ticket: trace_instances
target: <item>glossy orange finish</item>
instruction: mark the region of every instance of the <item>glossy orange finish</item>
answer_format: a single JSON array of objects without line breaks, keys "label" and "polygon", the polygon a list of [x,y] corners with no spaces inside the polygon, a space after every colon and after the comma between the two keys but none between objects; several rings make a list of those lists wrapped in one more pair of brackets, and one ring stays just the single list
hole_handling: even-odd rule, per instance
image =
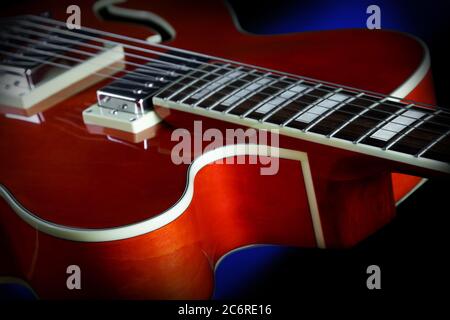
[{"label": "glossy orange finish", "polygon": [[[178,219],[162,228],[144,235],[126,240],[98,243],[83,243],[58,239],[34,229],[19,218],[4,200],[0,200],[0,239],[4,254],[0,263],[0,270],[26,279],[42,298],[208,298],[213,290],[213,267],[220,257],[234,248],[255,243],[265,243],[312,247],[316,246],[303,178],[298,162],[281,159],[279,175],[261,177],[258,165],[209,165],[196,176],[194,197],[187,210]],[[182,195],[185,188],[187,165],[174,165],[169,156],[174,143],[169,138],[178,123],[176,115],[157,127],[145,145],[105,135],[103,130],[87,130],[80,113],[96,101],[95,91],[108,80],[87,89],[43,112],[45,122],[36,125],[0,115],[0,147],[1,153],[0,180],[23,206],[43,220],[67,226],[87,228],[103,228],[123,226],[150,218],[173,206]],[[129,1],[119,6],[155,12],[164,17],[177,30],[177,35],[170,45],[387,94],[395,90],[417,69],[423,58],[423,49],[416,40],[405,35],[387,31],[345,30],[272,36],[249,35],[238,31],[224,5],[215,1],[205,1],[198,5],[185,1],[170,0],[153,2]],[[390,221],[395,213],[395,200],[400,198],[416,184],[418,178],[392,173],[383,161],[302,142],[284,139],[281,145],[308,152],[326,244],[331,247],[348,247],[363,239]],[[83,24],[144,39],[152,34],[143,27],[98,21],[90,10],[90,2],[83,5]],[[65,268],[71,264],[78,264],[83,271],[83,290],[67,290]],[[430,103],[434,102],[430,73],[408,97]],[[37,12],[53,7],[40,0],[17,12]],[[54,16],[64,19],[66,5],[59,3]],[[183,114],[184,126],[194,119]]]}]

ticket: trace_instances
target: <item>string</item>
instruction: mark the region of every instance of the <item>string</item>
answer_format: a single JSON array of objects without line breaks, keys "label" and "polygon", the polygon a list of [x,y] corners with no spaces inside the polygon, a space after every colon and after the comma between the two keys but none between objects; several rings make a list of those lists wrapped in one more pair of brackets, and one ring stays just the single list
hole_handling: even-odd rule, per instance
[{"label": "string", "polygon": [[[380,119],[364,116],[366,115],[361,115],[361,117],[367,118],[371,118],[374,120],[380,121]],[[322,114],[317,114],[313,112],[308,111],[304,111],[307,112],[320,116]],[[384,111],[380,110],[376,110],[378,111],[388,113],[393,115],[396,113],[391,113]],[[351,115],[356,115],[358,114],[348,113],[350,112],[345,112],[342,110],[338,110],[345,113],[353,114]],[[71,59],[70,57],[66,57],[59,55],[59,57],[64,58]],[[139,83],[135,82],[128,81],[128,82],[136,84],[140,84]],[[140,74],[146,77],[148,77],[148,75],[144,74]],[[202,87],[198,87],[190,86],[198,89]],[[391,121],[388,123],[396,123],[395,121]],[[428,130],[420,129],[422,130],[431,132],[432,131]],[[60,39],[60,38],[57,40],[68,40],[66,39]],[[64,65],[59,65],[62,67],[67,67]],[[151,59],[160,62],[162,61],[153,59]],[[419,120],[418,119],[410,117],[415,120]],[[83,61],[78,59],[77,59],[76,61]],[[96,39],[95,41],[101,42],[100,41]],[[180,58],[177,56],[172,56],[178,58]],[[107,77],[112,77],[109,75],[107,75]],[[403,115],[403,117],[409,117],[404,115]],[[237,89],[241,87],[235,87]],[[335,91],[329,91],[330,93]],[[132,72],[128,71],[130,72],[128,73],[134,73]],[[405,124],[399,123],[400,124],[404,125]],[[39,52],[42,52],[40,49]],[[125,79],[120,79],[120,78],[118,79],[123,80]],[[367,99],[368,100],[372,102],[371,100]],[[387,104],[385,101],[384,104]],[[26,57],[22,57],[20,58],[24,58]],[[322,97],[318,97],[316,98],[320,98]],[[431,111],[429,110],[427,109],[427,111]],[[405,127],[409,127],[411,126],[407,126]],[[389,131],[391,130],[387,130],[385,131]],[[434,132],[432,133],[436,133],[438,132]],[[249,99],[246,100],[250,100],[250,97]],[[208,74],[210,74],[209,71]],[[350,105],[352,104],[350,103],[349,103]],[[147,42],[146,44],[148,45]],[[103,46],[102,48],[104,49]],[[121,68],[120,70],[122,71]],[[199,69],[194,69],[197,70]],[[396,131],[391,131],[394,132]],[[76,35],[78,35],[77,33]],[[27,49],[29,49],[28,47]],[[163,60],[162,62],[164,62]],[[215,64],[214,66],[216,66]],[[115,78],[114,76],[113,78]],[[268,96],[270,96],[269,94]],[[431,123],[430,121],[429,123]],[[440,125],[442,125],[441,123]],[[42,63],[42,60],[41,61]]]},{"label": "string", "polygon": [[[18,56],[22,58],[28,59],[29,58],[34,61],[37,61],[43,63],[47,63],[50,61],[36,58],[25,57],[17,54],[13,54],[14,56]],[[369,119],[379,121],[381,120],[379,119],[362,114],[360,117],[365,119]],[[405,125],[402,123],[398,123],[394,121],[389,121],[389,123],[395,123],[405,126],[404,128],[403,129],[409,128],[413,128],[413,124],[409,125]],[[420,128],[421,131],[426,131],[432,133],[434,133],[440,135],[441,133],[427,129]],[[311,110],[307,110],[301,113],[308,113],[313,114],[318,116],[322,116],[322,114],[320,114],[310,111]],[[345,110],[340,109],[336,109],[343,113],[351,115],[357,115],[357,114],[345,111]],[[52,63],[52,64],[67,68],[71,68],[70,66],[54,63]],[[398,132],[396,131],[383,128],[384,130],[392,132],[397,134]],[[2,53],[11,55],[12,53],[0,50],[0,53]],[[319,99],[324,98],[320,96],[310,95],[308,95]],[[132,83],[139,84],[138,82],[126,81]],[[367,132],[371,131],[372,127],[368,129]],[[352,105],[351,102],[347,104],[345,105]],[[414,118],[412,119],[416,120],[418,119]],[[419,139],[425,141],[427,140],[421,139]],[[24,47],[22,46],[17,46],[20,47]],[[202,87],[198,87],[196,88],[200,88]],[[108,77],[110,77],[109,74]],[[380,121],[383,122],[383,120]]]},{"label": "string", "polygon": [[[71,67],[69,66],[56,63],[50,62],[46,60],[36,59],[38,58],[32,58],[33,61],[35,61],[49,64],[54,65],[58,65],[65,68],[70,69]],[[378,121],[380,121],[381,120],[373,117],[369,117],[364,114],[360,116],[361,118],[370,119]],[[354,116],[355,115],[357,115],[355,113],[351,113],[340,109],[336,109],[340,112]],[[440,135],[442,134],[440,133],[421,128],[420,130],[423,131],[427,131]],[[387,129],[384,129],[384,130],[392,132],[396,134],[399,134],[399,132]],[[308,110],[309,111],[304,111],[318,116],[322,116],[319,114],[312,112]],[[318,99],[322,98],[321,96],[309,95]],[[412,128],[412,125],[405,125],[404,129],[408,128]],[[0,53],[4,53],[11,54],[8,52],[1,50],[0,49]],[[374,128],[368,128],[368,129],[364,134],[368,132]],[[429,141],[419,138],[420,140],[428,142]],[[388,123],[396,123],[395,121],[391,121]],[[101,75],[106,76],[103,74],[98,74]],[[351,105],[351,103],[350,103],[346,105]]]},{"label": "string", "polygon": [[[200,53],[178,48],[167,46],[162,44],[152,43],[139,39],[94,29],[87,27],[83,27],[83,29],[95,34],[98,34],[128,41],[171,51],[174,51],[213,60],[244,66],[255,69],[264,70],[268,72],[276,73],[296,78],[325,84],[337,87],[341,87],[351,91],[362,92],[393,99],[398,100],[398,98],[366,90],[361,90],[359,89],[341,85],[334,83],[297,75],[290,73],[279,71],[244,63]],[[66,28],[66,23],[60,21],[45,17],[30,15],[29,18],[55,24]],[[443,113],[450,113],[446,110],[434,105],[423,103],[418,104],[417,102],[411,100],[403,99],[402,100],[411,104],[416,104],[416,106],[427,109],[432,107],[436,110],[441,108]],[[133,46],[137,50],[141,50],[149,52],[153,50],[143,49]],[[172,56],[175,58],[180,58],[177,56]]]},{"label": "string", "polygon": [[[55,31],[61,33],[79,36],[99,42],[105,42],[116,44],[120,44],[129,48],[136,50],[158,54],[181,60],[193,62],[193,60],[157,51],[145,49],[120,43],[79,34],[72,31],[61,30],[43,26],[38,24],[32,23],[31,24],[45,29],[51,31]],[[300,79],[312,81],[339,87],[346,88],[351,91],[356,90],[357,92],[363,90],[360,90],[344,86],[341,86],[327,82],[291,74],[254,66],[219,58],[196,53],[189,51],[156,44],[152,44],[153,46],[165,48],[181,52],[223,61],[228,61],[239,65],[243,65],[263,70],[267,70],[271,72],[276,72],[282,74],[287,74]],[[146,45],[151,45],[144,41],[124,36],[83,27],[84,30],[88,30],[92,33],[102,34],[122,39],[130,40],[138,43],[142,43]],[[428,110],[431,106],[436,110],[441,110],[445,113],[449,113],[446,110],[439,107],[425,104],[419,104],[410,100],[404,99],[402,101],[414,103],[416,107]],[[65,26],[65,24],[56,20],[35,16],[30,16],[31,18],[35,18],[39,20],[50,21],[56,25]],[[373,93],[372,94],[385,97],[389,96]],[[359,99],[370,101],[372,100],[362,97]],[[30,24],[30,21],[20,21],[26,24]],[[204,62],[207,66],[212,64]],[[370,91],[362,91],[367,93],[371,93]],[[388,101],[384,105],[390,105]],[[389,97],[395,99],[394,97]]]}]

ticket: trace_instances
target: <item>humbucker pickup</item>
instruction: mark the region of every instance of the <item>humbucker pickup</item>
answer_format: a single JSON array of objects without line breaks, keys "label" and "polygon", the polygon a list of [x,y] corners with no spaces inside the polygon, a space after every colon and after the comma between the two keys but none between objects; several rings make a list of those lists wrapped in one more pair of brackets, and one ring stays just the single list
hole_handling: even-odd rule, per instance
[{"label": "humbucker pickup", "polygon": [[[184,77],[188,77],[192,70],[201,69],[204,62],[198,59],[181,64],[178,59],[170,57],[175,55],[169,52],[164,56],[159,57],[140,67],[126,73],[123,77],[114,81],[97,91],[97,103],[84,111],[83,116],[84,122],[89,125],[97,125],[103,127],[110,128],[135,134],[139,133],[153,126],[161,121],[153,110],[152,98],[159,92]],[[179,53],[175,54],[187,59],[191,57],[181,55]]]},{"label": "humbucker pickup", "polygon": [[41,112],[57,103],[114,73],[123,69],[124,51],[122,45],[105,45],[102,49],[83,57],[77,56],[77,44],[82,43],[77,36],[83,31],[72,32],[56,26],[52,32],[31,30],[21,31],[21,27],[25,20],[18,19],[12,23],[2,22],[0,36],[1,40],[0,53],[0,104],[4,112],[22,114],[28,117]]}]

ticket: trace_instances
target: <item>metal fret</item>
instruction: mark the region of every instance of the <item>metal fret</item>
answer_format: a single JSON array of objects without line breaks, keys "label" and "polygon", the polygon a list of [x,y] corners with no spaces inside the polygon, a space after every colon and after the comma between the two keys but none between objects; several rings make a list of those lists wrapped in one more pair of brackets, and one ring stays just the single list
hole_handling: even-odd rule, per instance
[{"label": "metal fret", "polygon": [[438,139],[436,139],[431,143],[426,146],[420,151],[415,155],[415,157],[419,157],[421,156],[429,150],[434,146],[445,138],[450,134],[450,130],[448,130],[445,134],[441,135]]},{"label": "metal fret", "polygon": [[[277,93],[273,95],[270,95],[265,99],[262,101],[258,103],[243,114],[239,116],[242,118],[243,118],[258,108],[274,98],[279,96],[282,93],[280,92]],[[279,79],[275,81],[280,81],[287,78],[288,77],[282,77]],[[265,89],[266,88],[262,88],[260,91]],[[281,89],[279,90],[284,92],[283,89]],[[266,87],[267,87],[270,85],[268,84]]]},{"label": "metal fret", "polygon": [[367,137],[371,136],[374,133],[379,129],[383,127],[386,124],[392,119],[395,118],[403,113],[404,111],[413,106],[413,104],[409,104],[411,105],[407,105],[404,109],[400,109],[393,114],[389,117],[373,128],[369,130],[359,138],[356,141],[355,139],[355,143],[359,143],[360,142]]},{"label": "metal fret", "polygon": [[[179,89],[175,91],[170,95],[162,99],[168,100],[172,100],[173,97],[180,93],[188,87],[190,86],[199,80],[200,80],[200,78],[196,78],[191,81],[190,81],[188,85],[184,86]],[[191,78],[193,74],[199,71],[200,70],[193,70],[184,76],[174,82],[169,86],[164,89],[163,92],[169,89],[178,83],[186,79]],[[205,76],[209,75],[212,71],[208,72],[207,72]],[[221,66],[217,68],[213,70],[217,71],[216,70],[221,68]],[[206,65],[205,68],[207,67]]]},{"label": "metal fret", "polygon": [[[347,104],[363,95],[363,93],[359,94],[350,98],[349,97],[347,101],[344,101],[331,108],[327,111],[325,112],[317,118],[313,120],[312,121],[303,131],[307,132],[315,126],[323,119],[327,117],[337,110],[341,107]],[[342,89],[342,88],[335,90],[335,92],[339,92],[343,90]]]},{"label": "metal fret", "polygon": [[[212,85],[224,79],[226,80],[224,84],[229,82],[235,79],[234,77],[229,77],[234,73],[243,73],[238,70],[242,68],[238,68],[236,69],[232,69],[225,73],[225,74],[221,75],[200,87],[196,89],[190,94],[189,94],[179,102],[184,103],[186,100],[190,98],[194,98],[194,96],[207,88]],[[217,72],[218,68],[208,73],[200,78],[199,80],[203,79],[207,77],[213,73]],[[224,69],[227,67],[225,66],[219,69]],[[204,99],[201,96],[199,100],[200,100]],[[193,106],[193,103],[189,105]]]},{"label": "metal fret", "polygon": [[[218,105],[222,103],[225,100],[231,95],[243,88],[235,88],[232,92],[220,99],[211,106],[206,109],[214,111],[213,109]],[[259,72],[255,69],[254,69],[249,72],[248,72],[237,79],[236,80],[243,78],[247,75],[257,73],[255,72]],[[255,79],[249,82],[248,84],[250,84],[257,80],[259,78],[255,78]],[[224,88],[224,87],[213,93],[213,94],[220,91],[220,90]],[[201,101],[200,100],[197,104],[201,103]],[[208,98],[209,97],[205,97],[204,100]]]},{"label": "metal fret", "polygon": [[362,115],[371,110],[374,108],[387,100],[387,98],[385,98],[375,103],[374,103],[366,108],[365,108],[360,112],[353,117],[348,120],[348,121],[337,128],[327,135],[327,138],[331,138],[332,137],[344,128]]},{"label": "metal fret", "polygon": [[[330,92],[324,96],[320,97],[318,97],[316,101],[313,102],[295,115],[296,116],[291,117],[291,120],[286,121],[283,125],[284,126],[288,124],[293,121],[298,121],[297,119],[303,115],[307,114],[309,111],[322,102],[326,100],[330,97],[342,90],[342,88],[338,88],[331,92]],[[311,122],[315,124],[315,119],[312,119]],[[311,113],[319,116],[320,114],[315,113]],[[313,90],[318,87],[317,85]],[[305,121],[301,121],[299,122],[303,122]]]},{"label": "metal fret", "polygon": [[[298,112],[294,115],[282,123],[281,126],[284,126],[291,121],[299,116],[304,110],[304,109]],[[316,89],[320,88],[322,85],[323,84],[319,83],[302,94],[301,96],[303,96]]]},{"label": "metal fret", "polygon": [[230,104],[229,108],[221,112],[228,114],[242,102],[245,101],[250,97],[254,95],[264,89],[268,87],[268,85],[269,85],[275,81],[275,80],[266,77],[272,73],[267,73],[262,76],[258,78],[255,79],[245,86],[227,96],[227,98],[223,100],[225,101],[231,98],[232,97],[237,93],[244,89],[251,87],[251,86],[257,84],[259,80],[260,81],[264,79],[266,79],[270,80],[270,81],[258,87],[257,91],[247,95],[241,97],[231,105]]},{"label": "metal fret", "polygon": [[[182,89],[186,89],[194,85],[201,80],[202,80],[210,75],[214,73],[214,74],[219,70],[225,69],[225,68],[229,66],[229,64],[225,64],[227,65],[221,65],[218,67],[210,71],[203,74],[203,75],[191,82],[190,83],[189,85]],[[182,99],[177,101],[177,102],[182,103],[185,101],[198,91],[198,90],[207,85],[206,83],[203,87],[202,85],[201,87],[196,89],[192,92]],[[219,78],[225,75],[226,74],[230,73],[234,70],[231,70],[223,75],[219,76]],[[175,96],[176,95],[172,95],[168,98],[171,98]],[[181,89],[180,93],[182,91]]]},{"label": "metal fret", "polygon": [[[302,92],[305,90],[301,90],[303,91],[298,92],[293,96],[285,101],[274,109],[267,113],[264,117],[259,120],[261,122],[263,122],[277,112],[282,109],[287,105],[295,100],[305,93]],[[285,90],[285,92],[289,91],[290,89],[295,87],[299,85],[305,81],[301,80],[299,81],[294,83]],[[284,92],[281,95],[280,93],[281,96]]]},{"label": "metal fret", "polygon": [[426,119],[419,120],[419,123],[417,123],[405,132],[395,139],[382,148],[384,150],[388,150],[404,137],[418,127],[423,123],[426,121],[427,121],[439,113],[438,111],[434,114],[432,114],[425,118]]},{"label": "metal fret", "polygon": [[[247,72],[243,71],[241,75],[237,76],[236,78],[232,78],[228,81],[224,83],[220,86],[214,89],[204,96],[200,98],[197,102],[193,104],[193,106],[197,106],[202,102],[209,98],[209,97],[223,89],[225,87],[231,82],[235,80],[238,80],[253,72],[254,71]],[[243,70],[243,67],[239,67],[233,71],[238,71]],[[208,109],[212,108],[210,107],[206,108]],[[225,76],[226,75],[222,76],[225,77]]]},{"label": "metal fret", "polygon": [[[329,98],[339,93],[342,89],[343,88],[338,88],[322,97],[318,98],[317,100],[313,102],[307,107],[300,112],[295,119],[290,122],[289,124],[295,121],[296,122],[308,124],[305,128],[299,129],[305,132],[306,128],[307,127],[311,127],[316,124],[318,123],[317,117],[318,117],[323,114],[321,113],[311,112],[314,108],[319,107],[317,108],[328,109],[325,107],[320,105],[321,103],[329,100],[333,100]],[[303,121],[298,119],[303,116],[307,116],[311,115],[316,116],[312,119]],[[335,101],[338,102],[340,101]]]}]

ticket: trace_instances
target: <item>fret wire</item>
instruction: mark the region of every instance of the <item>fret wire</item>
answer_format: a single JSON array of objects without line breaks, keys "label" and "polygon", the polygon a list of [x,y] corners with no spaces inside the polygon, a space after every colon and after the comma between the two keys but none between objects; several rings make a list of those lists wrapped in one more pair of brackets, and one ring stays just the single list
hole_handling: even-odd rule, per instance
[{"label": "fret wire", "polygon": [[240,91],[265,78],[266,79],[270,79],[271,81],[266,84],[261,86],[257,91],[253,92],[247,99],[246,96],[240,97],[235,103],[234,101],[234,105],[231,105],[225,110],[221,112],[227,114],[235,108],[242,102],[246,101],[259,92],[268,87],[268,85],[269,85],[275,81],[267,77],[272,74],[271,73],[267,73],[265,74],[264,74],[260,77],[253,80],[249,83],[234,92],[227,97],[227,98],[231,98],[234,94]]},{"label": "fret wire", "polygon": [[[377,119],[379,118],[362,115],[361,114],[361,118],[374,120],[379,121],[381,120]],[[413,126],[409,125],[406,125],[402,123],[393,121],[390,123],[399,124],[405,126],[405,128],[410,128]],[[426,129],[421,129],[422,131],[427,132],[434,133],[438,133],[437,131]],[[346,114],[355,115],[352,113],[347,111],[339,110],[339,109],[335,111],[339,111]],[[311,113],[311,114],[319,116],[323,114],[319,113],[317,113],[309,111],[305,112],[307,113]],[[394,132],[392,133],[398,134],[398,131],[393,130],[389,129],[383,129],[389,132]],[[417,122],[420,119],[414,118]],[[351,105],[351,103],[347,103],[346,105]],[[306,130],[304,129],[298,129],[301,130]],[[407,118],[411,118],[413,117],[409,117]],[[352,119],[348,120],[351,121],[351,120]],[[431,123],[433,122],[428,122]]]},{"label": "fret wire", "polygon": [[[288,99],[284,102],[275,108],[274,109],[274,110],[268,112],[264,117],[259,120],[261,122],[263,122],[269,118],[274,114],[289,104],[309,91],[308,89],[305,93],[301,92],[296,93],[293,97]],[[285,90],[286,91],[290,91],[288,90],[304,82],[304,80],[300,80],[300,81],[294,83]]]},{"label": "fret wire", "polygon": [[[239,116],[242,118],[243,118],[261,106],[265,103],[278,96],[281,94],[282,94],[283,89],[279,88],[280,90],[275,94],[269,95],[262,101],[258,103],[243,114]],[[275,81],[281,81],[287,78],[288,77],[282,77],[279,79]],[[264,90],[266,88],[264,88],[260,90]],[[270,84],[268,84],[267,88]]]},{"label": "fret wire", "polygon": [[[202,97],[196,102],[192,104],[190,104],[194,107],[198,106],[199,104],[207,99],[214,94],[218,92],[225,87],[230,83],[234,81],[234,80],[238,80],[242,78],[251,73],[252,72],[247,72],[243,71],[243,73],[235,78],[232,78],[228,81],[224,83],[220,86],[218,88],[214,89],[208,93],[203,97]],[[231,72],[243,70],[243,67],[238,67],[238,68]],[[214,80],[211,82],[213,83],[218,79]],[[204,109],[209,109],[210,107],[206,108]]]},{"label": "fret wire", "polygon": [[[296,112],[293,116],[283,122],[280,126],[284,126],[289,122],[299,116],[303,110]],[[307,95],[310,92],[321,87],[323,85],[320,83],[316,85],[304,92],[301,96]]]},{"label": "fret wire", "polygon": [[429,115],[425,118],[420,120],[419,122],[412,126],[402,134],[401,134],[386,145],[381,148],[384,150],[388,150],[404,137],[414,130],[414,129],[418,128],[421,124],[435,116],[435,114],[430,114],[432,115]]},{"label": "fret wire", "polygon": [[[307,127],[305,127],[303,131],[307,132],[320,122],[323,119],[329,116],[343,106],[347,105],[350,102],[354,100],[358,97],[362,95],[362,93],[358,94],[358,95],[351,98],[347,101],[343,101],[317,117],[317,118],[312,120],[310,124],[309,123]],[[343,91],[341,90],[336,90],[336,92]]]},{"label": "fret wire", "polygon": [[[423,107],[419,105],[414,105],[419,108],[423,108]],[[73,34],[78,35],[76,33]],[[389,105],[388,103],[387,105]]]},{"label": "fret wire", "polygon": [[[292,98],[290,102],[299,98],[305,95],[311,97],[317,98],[317,99],[321,98],[324,100],[328,99],[324,96],[310,95],[309,92],[314,90],[317,86],[309,89],[303,93],[303,92],[298,93],[298,95]],[[349,105],[350,106],[358,106],[351,103],[358,98],[366,93],[363,92],[352,98],[347,101],[342,102],[343,105],[336,107],[341,107]],[[312,106],[307,110],[304,109],[300,112],[309,113],[319,116],[324,115],[309,111],[314,107],[314,105],[319,103],[322,101],[317,101],[319,102],[314,102]],[[382,121],[380,119],[362,114],[361,117],[365,119],[369,119],[378,121]],[[351,115],[358,115],[348,111],[340,110],[340,112]],[[403,125],[408,128],[412,125],[405,125],[401,123],[393,121],[391,123]],[[436,131],[428,129],[423,129],[423,131],[434,133],[438,133]],[[392,113],[381,110],[376,111],[386,114],[392,114]],[[409,116],[403,116],[416,121],[419,119]],[[272,114],[275,113],[284,107],[284,105],[276,110],[274,110]],[[386,129],[385,130],[390,132],[397,133],[397,131]],[[375,102],[381,105],[386,105],[382,102]],[[335,90],[337,91],[341,91],[342,87]],[[405,109],[401,109],[398,111],[405,111]],[[325,114],[324,118],[325,117],[330,114]],[[347,120],[352,122],[352,119]],[[433,121],[428,123],[434,123]],[[377,105],[373,106],[376,107]]]},{"label": "fret wire", "polygon": [[383,103],[385,99],[383,99],[381,100],[376,102],[366,108],[363,109],[363,110],[356,114],[346,122],[342,124],[342,125],[338,127],[326,136],[329,138],[333,137],[336,134],[344,128],[362,115],[371,110],[377,106]]},{"label": "fret wire", "polygon": [[[410,105],[408,105],[403,108],[401,108],[394,113],[390,116],[374,127],[375,128],[370,129],[360,137],[353,142],[358,143],[367,137],[371,135],[386,124],[390,123],[388,122],[395,123],[390,121],[405,112],[413,106],[411,103]],[[396,131],[391,131],[394,132]]]},{"label": "fret wire", "polygon": [[445,138],[450,134],[450,130],[447,131],[447,132],[443,134],[437,139],[436,139],[426,146],[415,155],[415,157],[420,157],[434,146],[439,142],[443,140]]},{"label": "fret wire", "polygon": [[[241,87],[236,87],[232,92],[220,99],[211,105],[211,106],[205,109],[213,111],[212,109],[228,98],[230,95],[240,90]],[[255,72],[259,72],[256,70],[252,70],[249,72],[244,74],[235,80],[239,80],[247,75],[257,73]],[[206,97],[202,100],[198,102],[197,102],[196,106],[197,105],[201,102],[207,99],[209,96],[207,97]],[[212,94],[210,96],[213,94],[220,91],[221,90],[216,90],[218,91],[212,92]],[[222,111],[219,112],[222,113]],[[220,89],[222,89],[221,87]]]},{"label": "fret wire", "polygon": [[[181,88],[177,90],[167,97],[165,99],[169,100],[176,96],[177,94],[182,92],[183,90],[187,89],[187,87],[192,85],[199,80],[200,80],[201,76],[200,78],[192,77],[192,76],[189,78],[194,78],[193,80],[189,82],[189,84],[184,86]],[[168,89],[177,83],[181,82],[186,77],[180,77],[182,78],[178,79],[172,83],[169,87],[163,89],[162,92],[166,91]],[[190,72],[191,75],[196,72],[198,72],[193,70],[193,71]],[[207,76],[209,74],[207,73],[203,76]],[[205,65],[204,68],[209,67]]]},{"label": "fret wire", "polygon": [[[185,101],[197,92],[201,90],[203,88],[208,85],[208,83],[204,85],[197,88],[196,89],[195,85],[198,81],[203,79],[212,74],[213,71],[215,71],[223,69],[229,65],[225,65],[225,67],[222,67],[220,64],[218,68],[211,71],[198,78],[198,79],[190,83],[191,84],[183,89],[186,89],[192,87],[194,87],[194,91],[189,94],[185,97],[178,101],[176,102],[181,103],[182,103]],[[222,75],[223,76],[224,76],[231,73],[235,71],[236,70],[230,70],[230,71]],[[221,76],[217,77],[220,78],[220,77]]]},{"label": "fret wire", "polygon": [[[311,103],[303,109],[298,112],[291,120],[284,123],[283,122],[283,126],[287,126],[290,122],[294,121],[299,117],[307,113],[318,104],[324,101],[333,95],[343,90],[341,89],[343,88],[338,88],[333,91],[326,94],[325,96],[317,97],[317,100]],[[315,115],[319,116],[321,115],[316,113],[312,112],[311,113]],[[304,129],[301,130],[304,131]],[[313,119],[312,122],[314,121]]]}]

